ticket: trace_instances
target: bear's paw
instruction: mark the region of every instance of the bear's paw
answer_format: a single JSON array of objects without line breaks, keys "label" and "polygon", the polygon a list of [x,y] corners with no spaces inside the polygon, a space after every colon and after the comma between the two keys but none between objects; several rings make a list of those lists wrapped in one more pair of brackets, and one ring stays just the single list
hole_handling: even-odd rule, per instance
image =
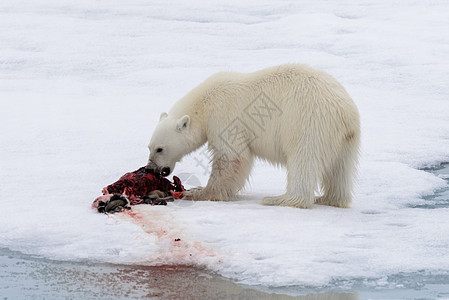
[{"label": "bear's paw", "polygon": [[312,208],[313,202],[307,201],[303,198],[294,197],[287,194],[271,197],[264,197],[262,203],[263,205],[272,206],[286,206],[291,207],[302,208],[307,209]]}]

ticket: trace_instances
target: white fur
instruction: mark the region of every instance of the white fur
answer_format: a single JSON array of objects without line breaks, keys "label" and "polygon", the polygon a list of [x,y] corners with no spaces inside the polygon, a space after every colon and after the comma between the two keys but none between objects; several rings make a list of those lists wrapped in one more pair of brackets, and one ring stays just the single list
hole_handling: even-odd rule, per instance
[{"label": "white fur", "polygon": [[[324,72],[305,65],[291,64],[278,66],[247,74],[226,72],[216,74],[206,80],[177,102],[167,115],[163,114],[150,142],[150,162],[160,167],[170,167],[172,171],[176,163],[185,155],[195,150],[207,142],[212,155],[212,172],[206,187],[186,192],[186,198],[197,200],[223,200],[233,196],[243,187],[250,173],[255,156],[264,159],[274,164],[286,166],[288,172],[287,189],[285,195],[264,198],[263,204],[311,208],[315,201],[315,193],[320,186],[324,195],[316,200],[320,204],[344,207],[350,206],[353,183],[355,178],[360,138],[360,127],[358,110],[350,97],[342,86],[332,77]],[[158,147],[165,148],[159,153],[155,152]]]}]

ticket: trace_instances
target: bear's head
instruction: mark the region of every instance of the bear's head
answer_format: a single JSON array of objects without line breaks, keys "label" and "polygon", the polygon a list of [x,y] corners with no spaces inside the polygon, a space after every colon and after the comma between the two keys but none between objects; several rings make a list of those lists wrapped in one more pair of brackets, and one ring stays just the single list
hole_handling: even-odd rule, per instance
[{"label": "bear's head", "polygon": [[173,170],[176,163],[180,161],[183,156],[191,152],[190,117],[187,115],[177,118],[170,116],[166,113],[161,113],[160,120],[154,131],[148,147],[150,152],[147,168],[159,173],[163,176],[168,176]]}]

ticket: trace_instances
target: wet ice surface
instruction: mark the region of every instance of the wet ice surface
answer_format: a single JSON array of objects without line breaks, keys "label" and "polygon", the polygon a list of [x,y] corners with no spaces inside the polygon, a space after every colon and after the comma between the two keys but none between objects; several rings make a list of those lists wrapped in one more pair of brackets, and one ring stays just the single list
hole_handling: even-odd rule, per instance
[{"label": "wet ice surface", "polygon": [[[449,294],[448,275],[428,275],[423,272],[414,274],[398,274],[378,281],[385,281],[382,288],[376,287],[380,283],[363,279],[354,279],[351,284],[352,288],[347,288],[348,282],[335,282],[336,287],[330,291],[293,287],[275,288],[242,286],[202,269],[189,266],[160,266],[156,267],[133,265],[121,265],[99,264],[84,262],[74,262],[54,261],[10,251],[6,249],[0,249],[0,294],[3,299],[82,299],[136,299],[151,298],[174,299],[272,299],[327,300],[398,299],[426,299],[447,298]],[[389,286],[384,287],[387,281]]]},{"label": "wet ice surface", "polygon": [[[388,292],[425,291],[433,284],[437,294],[447,297],[443,283],[449,271],[449,224],[447,200],[447,167],[437,170],[423,170],[449,160],[448,79],[449,9],[446,1],[404,3],[387,1],[335,2],[321,1],[272,3],[268,1],[224,1],[211,7],[205,2],[173,1],[151,2],[135,0],[115,3],[80,1],[65,3],[56,0],[32,1],[6,1],[0,3],[0,169],[0,248],[40,258],[36,266],[56,261],[83,269],[84,264],[113,273],[123,265],[142,266],[191,264],[240,284],[271,291],[298,293],[334,290],[360,291],[384,289]],[[212,73],[225,70],[248,72],[286,62],[306,63],[329,72],[345,86],[359,108],[362,122],[362,143],[360,175],[352,207],[346,210],[317,206],[310,210],[260,206],[263,196],[283,194],[285,185],[285,171],[257,161],[248,188],[234,201],[223,203],[197,203],[177,201],[165,207],[143,207],[134,209],[148,216],[143,224],[116,216],[103,216],[90,209],[90,204],[103,188],[147,161],[147,144],[161,112],[168,110],[173,103]],[[193,185],[206,183],[208,176],[208,156],[200,150],[185,158],[174,170]],[[11,279],[14,275],[7,261],[1,275]],[[174,237],[182,239],[181,247],[173,242]]]},{"label": "wet ice surface", "polygon": [[10,251],[5,249],[0,249],[0,296],[4,299],[144,299],[148,298],[155,299],[294,299],[304,300],[358,299],[355,294],[346,292],[336,293],[329,292],[315,293],[296,297],[243,287],[211,273],[206,270],[189,266],[160,266],[156,267],[133,265],[117,265],[76,262],[53,261]]},{"label": "wet ice surface", "polygon": [[[417,208],[428,209],[449,208],[449,189],[446,187],[436,190],[434,194],[425,196],[423,198],[423,202],[419,204],[411,205],[411,207]],[[445,180],[449,181],[449,163],[446,163],[434,168],[426,168],[425,170],[430,172]]]}]

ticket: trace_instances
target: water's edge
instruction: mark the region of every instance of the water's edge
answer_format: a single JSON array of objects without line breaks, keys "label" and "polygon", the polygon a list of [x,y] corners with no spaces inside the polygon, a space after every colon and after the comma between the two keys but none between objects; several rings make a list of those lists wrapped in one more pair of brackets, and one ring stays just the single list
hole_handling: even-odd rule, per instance
[{"label": "water's edge", "polygon": [[81,262],[54,261],[9,250],[4,248],[0,248],[0,293],[1,299],[134,299],[138,298],[169,299],[316,299],[358,299],[355,293],[339,293],[325,292],[293,297],[286,295],[270,293],[242,286],[202,269],[190,266],[160,266],[154,267],[130,265],[118,265]]}]

